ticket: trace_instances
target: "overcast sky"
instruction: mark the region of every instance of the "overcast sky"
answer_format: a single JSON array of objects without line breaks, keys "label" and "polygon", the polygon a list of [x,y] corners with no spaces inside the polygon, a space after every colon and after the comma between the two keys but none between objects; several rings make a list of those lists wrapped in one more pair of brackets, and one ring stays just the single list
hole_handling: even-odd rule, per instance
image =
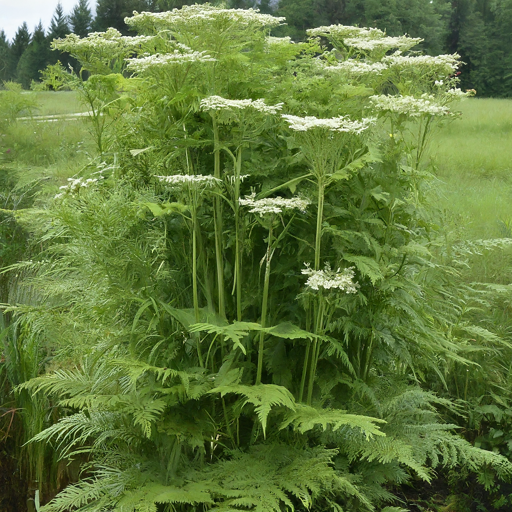
[{"label": "overcast sky", "polygon": [[[54,13],[58,0],[0,0],[0,30],[3,29],[8,39],[12,40],[19,26],[26,20],[30,32],[32,33],[35,27],[41,19],[44,28],[47,30]],[[78,0],[60,0],[65,14],[70,14],[73,8],[78,2]],[[89,0],[89,6],[93,11],[96,4],[96,0]]]}]

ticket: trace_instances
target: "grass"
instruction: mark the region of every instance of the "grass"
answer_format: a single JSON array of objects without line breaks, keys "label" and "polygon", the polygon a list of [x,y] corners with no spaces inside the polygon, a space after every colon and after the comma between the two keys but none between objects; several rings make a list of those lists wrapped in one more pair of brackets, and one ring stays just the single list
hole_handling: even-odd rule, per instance
[{"label": "grass", "polygon": [[74,113],[87,111],[87,109],[81,104],[75,91],[62,91],[58,92],[46,91],[39,91],[33,93],[39,107],[35,115],[53,115]]},{"label": "grass", "polygon": [[[464,239],[512,238],[512,100],[475,98],[462,102],[458,108],[462,113],[462,118],[446,126],[437,133],[431,145],[430,152],[439,182],[430,199],[442,211],[442,222],[453,242]],[[471,268],[468,272],[468,280],[508,283],[512,280],[512,248],[488,252],[481,256],[472,258]]]},{"label": "grass", "polygon": [[437,197],[438,205],[465,234],[473,238],[511,237],[512,217],[512,121],[512,101],[497,99],[471,99],[461,103],[459,109],[462,113],[462,119],[454,121],[437,133],[431,146],[431,156],[437,169],[437,175],[441,182]]},{"label": "grass", "polygon": [[[38,122],[34,120],[24,120],[11,124],[0,139],[0,168],[11,169],[19,178],[19,184],[23,185],[43,179],[43,193],[54,194],[57,187],[65,183],[67,178],[75,175],[88,163],[91,157],[95,155],[94,146],[89,135],[87,119],[82,118],[73,120],[60,120],[53,122]],[[32,93],[37,105],[36,115],[53,115],[74,113],[86,110],[80,103],[76,93],[71,91],[53,92],[38,92]]]}]

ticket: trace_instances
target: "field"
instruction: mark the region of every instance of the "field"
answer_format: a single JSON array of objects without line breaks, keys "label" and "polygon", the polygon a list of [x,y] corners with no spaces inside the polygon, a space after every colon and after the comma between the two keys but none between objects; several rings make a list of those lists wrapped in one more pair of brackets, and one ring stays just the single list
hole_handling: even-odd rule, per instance
[{"label": "field", "polygon": [[464,230],[466,235],[476,238],[510,237],[512,224],[511,200],[512,196],[512,101],[497,99],[470,99],[461,103],[459,108],[462,113],[462,118],[451,123],[436,134],[431,147],[431,154],[438,170],[436,175],[442,183],[437,187],[439,206],[447,212],[447,219],[451,218],[458,228]]}]

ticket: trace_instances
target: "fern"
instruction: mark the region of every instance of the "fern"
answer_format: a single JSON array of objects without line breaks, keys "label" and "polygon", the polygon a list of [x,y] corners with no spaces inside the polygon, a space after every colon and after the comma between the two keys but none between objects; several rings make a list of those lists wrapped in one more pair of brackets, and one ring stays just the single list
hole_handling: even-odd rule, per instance
[{"label": "fern", "polygon": [[347,426],[360,429],[368,440],[376,435],[381,436],[385,435],[376,424],[381,423],[386,423],[384,420],[351,414],[341,410],[318,409],[305,405],[297,404],[295,411],[290,413],[285,413],[285,419],[279,428],[283,429],[291,425],[294,429],[303,434],[319,426],[325,431],[329,426],[334,432],[343,426]]},{"label": "fern", "polygon": [[263,431],[264,436],[266,436],[267,419],[273,407],[280,406],[284,407],[290,410],[296,410],[296,404],[292,394],[285,387],[269,384],[262,384],[255,386],[247,386],[239,384],[237,385],[227,385],[215,387],[209,393],[219,393],[222,397],[228,394],[232,393],[244,396],[243,406],[251,403],[254,407]]}]

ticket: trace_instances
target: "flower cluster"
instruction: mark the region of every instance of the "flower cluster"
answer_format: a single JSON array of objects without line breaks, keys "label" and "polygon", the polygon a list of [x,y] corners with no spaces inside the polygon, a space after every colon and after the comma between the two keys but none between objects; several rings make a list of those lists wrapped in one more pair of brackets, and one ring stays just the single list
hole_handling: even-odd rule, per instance
[{"label": "flower cluster", "polygon": [[75,53],[77,52],[85,52],[96,51],[99,49],[103,49],[111,51],[128,50],[135,50],[155,40],[155,36],[124,36],[117,30],[113,28],[109,28],[106,32],[96,32],[90,33],[87,37],[81,38],[75,34],[68,34],[64,39],[56,39],[52,44],[52,48]]},{"label": "flower cluster", "polygon": [[129,63],[127,67],[130,70],[140,73],[155,67],[159,68],[169,65],[178,65],[186,63],[199,62],[209,62],[217,60],[204,52],[200,52],[192,51],[184,52],[176,49],[173,53],[165,54],[156,54],[133,59],[126,59]]},{"label": "flower cluster", "polygon": [[412,117],[419,117],[423,115],[442,116],[450,115],[450,111],[448,107],[440,105],[436,102],[434,96],[425,94],[420,98],[416,98],[412,96],[397,96],[377,95],[369,97],[374,109],[401,114],[406,114]]},{"label": "flower cluster", "polygon": [[333,25],[329,26],[323,26],[307,30],[307,34],[310,36],[322,36],[326,37],[330,36],[342,39],[347,37],[352,38],[376,38],[385,36],[384,32],[375,28],[363,28],[351,26],[337,25]]},{"label": "flower cluster", "polygon": [[460,55],[456,54],[450,54],[434,56],[425,55],[419,56],[404,56],[400,55],[400,51],[387,57],[384,57],[383,61],[391,68],[421,70],[428,69],[431,71],[447,76],[453,74],[460,64]]},{"label": "flower cluster", "polygon": [[188,25],[209,24],[216,21],[228,22],[240,26],[276,27],[286,20],[284,17],[277,17],[267,14],[261,14],[258,9],[231,9],[221,8],[206,4],[200,5],[185,5],[181,8],[166,12],[158,13],[150,13],[146,12],[138,13],[134,10],[134,16],[129,18],[125,18],[125,23],[130,26],[135,27],[146,26],[150,24],[154,26],[156,30],[170,28],[174,26]]},{"label": "flower cluster", "polygon": [[283,210],[289,210],[296,209],[305,212],[309,202],[306,200],[295,197],[296,198],[287,199],[279,197],[271,198],[265,198],[257,200],[255,199],[255,195],[254,193],[244,199],[239,199],[239,204],[250,208],[249,212],[258,214],[262,216],[266,214],[277,214],[282,213]]},{"label": "flower cluster", "polygon": [[326,129],[330,131],[359,134],[366,130],[375,122],[375,118],[363,118],[361,121],[349,119],[346,115],[328,119],[319,119],[313,116],[301,117],[290,115],[281,115],[289,124],[289,128],[295,131],[307,131],[317,128]]},{"label": "flower cluster", "polygon": [[250,108],[266,114],[275,114],[282,109],[282,103],[272,106],[266,105],[263,99],[253,100],[248,99],[242,100],[233,100],[227,99],[214,95],[201,100],[200,105],[201,110],[206,111],[230,109],[228,110],[237,109],[243,109]]},{"label": "flower cluster", "polygon": [[370,64],[357,60],[353,59],[349,59],[336,65],[326,67],[325,70],[329,72],[343,72],[350,75],[357,76],[372,74],[382,74],[383,71],[387,69],[387,65],[379,62]]},{"label": "flower cluster", "polygon": [[269,45],[285,45],[287,46],[295,43],[292,41],[290,36],[282,37],[278,37],[268,36],[266,39],[266,43]]},{"label": "flower cluster", "polygon": [[98,182],[98,178],[91,178],[84,180],[84,178],[68,178],[68,185],[64,185],[58,188],[63,192],[55,195],[55,199],[61,198],[65,195],[73,195],[83,188],[86,188],[93,184]]},{"label": "flower cluster", "polygon": [[470,97],[475,96],[476,92],[474,89],[469,89],[465,91],[467,92],[462,91],[459,87],[454,89],[450,89],[444,93],[445,97],[448,101],[454,101],[464,99],[468,97]]},{"label": "flower cluster", "polygon": [[172,186],[173,187],[195,187],[212,188],[221,183],[221,180],[210,175],[173,175],[169,176],[154,176],[162,182]]},{"label": "flower cluster", "polygon": [[348,293],[357,293],[359,285],[353,281],[354,275],[355,275],[353,267],[347,268],[342,271],[339,267],[337,271],[332,271],[330,266],[327,262],[323,270],[316,271],[310,268],[310,264],[305,264],[306,268],[301,271],[302,274],[309,276],[306,282],[306,286],[314,290],[319,290],[320,288],[328,290],[333,289],[337,289]]},{"label": "flower cluster", "polygon": [[405,51],[410,49],[422,41],[424,39],[418,38],[412,38],[405,36],[395,37],[391,37],[370,38],[362,38],[358,37],[354,38],[345,38],[343,42],[347,46],[353,47],[360,50],[368,52],[378,51],[381,52],[386,52],[393,49],[397,49]]}]

